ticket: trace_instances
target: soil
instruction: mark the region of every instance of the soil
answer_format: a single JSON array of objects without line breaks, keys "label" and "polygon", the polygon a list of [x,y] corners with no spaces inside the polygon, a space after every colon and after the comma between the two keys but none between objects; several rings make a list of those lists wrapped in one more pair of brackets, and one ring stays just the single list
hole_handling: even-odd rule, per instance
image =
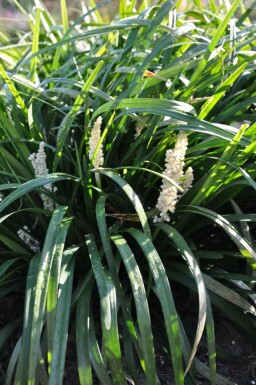
[{"label": "soil", "polygon": [[[219,382],[220,385],[227,385],[231,384],[244,385],[256,385],[256,348],[247,343],[244,339],[227,320],[218,314],[215,326],[217,354],[217,372],[233,382]],[[170,359],[159,341],[155,341],[156,353],[156,362],[158,377],[161,385],[173,385],[173,380]],[[77,364],[75,340],[72,331],[68,341],[68,346],[66,358],[66,366],[65,375],[63,381],[63,385],[79,385],[77,370]],[[4,376],[5,376],[9,360],[16,343],[19,337],[20,330],[18,330],[8,341],[2,348],[0,352],[0,385],[5,385]],[[201,343],[198,350],[197,358],[207,365],[207,351]],[[8,318],[6,312],[0,313],[0,331]],[[210,381],[202,377],[198,376],[197,385],[210,385]],[[143,375],[140,376],[140,385],[146,385],[145,379]],[[127,385],[134,385],[133,381],[127,378]],[[97,385],[99,384],[95,376],[94,384]],[[0,306],[3,310],[2,304],[0,300]]]},{"label": "soil", "polygon": [[[256,348],[248,344],[244,339],[228,321],[219,315],[215,327],[217,353],[217,372],[221,375],[229,380],[229,382],[222,382],[219,377],[218,385],[256,385]],[[170,359],[165,350],[158,341],[155,341],[156,355],[156,362],[158,377],[161,385],[173,385],[173,377],[170,363]],[[63,385],[79,385],[76,366],[76,354],[74,341],[70,341],[70,347],[67,353],[67,365]],[[200,344],[198,351],[197,358],[207,365],[208,359],[206,349]],[[199,375],[197,385],[211,385],[210,381]],[[147,385],[144,376],[140,375],[140,385]],[[127,385],[134,385],[133,381],[127,377]],[[95,385],[100,384],[95,377]]]},{"label": "soil", "polygon": [[[252,385],[256,384],[256,349],[247,343],[244,339],[228,321],[224,319],[220,319],[215,325],[217,356],[217,372],[221,375],[227,378],[238,385]],[[198,355],[201,361],[206,362],[207,360],[207,356],[203,348],[202,353]],[[200,383],[206,385],[210,384],[210,382],[205,380]]]}]

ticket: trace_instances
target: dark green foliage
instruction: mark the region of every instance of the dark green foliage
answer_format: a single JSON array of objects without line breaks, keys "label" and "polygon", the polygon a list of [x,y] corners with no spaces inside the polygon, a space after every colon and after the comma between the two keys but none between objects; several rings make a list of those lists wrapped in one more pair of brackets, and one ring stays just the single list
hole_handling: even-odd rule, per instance
[{"label": "dark green foliage", "polygon": [[[20,41],[10,46],[1,35],[0,68],[0,213],[0,297],[4,303],[14,296],[21,305],[17,311],[23,319],[23,331],[14,323],[1,324],[0,345],[8,344],[11,333],[17,340],[7,371],[0,375],[7,385],[61,384],[64,376],[67,341],[76,335],[78,374],[81,385],[94,384],[96,376],[100,384],[126,384],[127,378],[139,385],[141,375],[148,385],[158,385],[159,379],[155,364],[155,342],[162,339],[173,369],[173,385],[197,384],[197,373],[204,375],[214,384],[234,384],[216,373],[216,355],[213,312],[218,308],[254,343],[256,306],[254,269],[256,265],[255,234],[255,156],[256,142],[255,109],[256,95],[255,70],[255,26],[250,20],[250,13],[240,18],[238,10],[244,7],[240,0],[218,6],[212,0],[207,8],[199,0],[194,2],[193,9],[176,12],[180,2],[166,1],[147,9],[143,1],[137,12],[135,2],[120,2],[120,17],[108,24],[102,21],[103,5],[96,7],[75,22],[68,21],[65,1],[61,1],[62,25],[57,25],[43,4],[37,0],[30,23],[30,32],[20,36]],[[194,185],[179,199],[169,224],[153,220],[159,213],[156,207],[162,180],[181,189],[164,171],[166,151],[174,148],[179,132],[185,132],[189,139],[184,168],[193,167]],[[43,141],[49,175],[36,176],[29,155],[37,152]],[[89,138],[94,124],[98,116],[102,117],[101,137],[93,157],[89,159]],[[189,328],[179,311],[183,295],[195,310],[195,327]],[[209,354],[209,367],[196,358],[197,348],[203,339]],[[102,168],[94,169],[94,160],[102,145],[104,164]],[[45,207],[45,199],[52,203],[53,211]]]}]

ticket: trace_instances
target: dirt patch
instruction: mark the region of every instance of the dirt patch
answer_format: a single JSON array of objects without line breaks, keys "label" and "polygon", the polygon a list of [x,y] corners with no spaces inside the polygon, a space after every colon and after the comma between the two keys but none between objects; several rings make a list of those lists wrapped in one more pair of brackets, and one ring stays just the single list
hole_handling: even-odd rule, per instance
[{"label": "dirt patch", "polygon": [[[243,337],[229,322],[218,313],[215,317],[216,349],[217,347],[217,372],[238,385],[256,385],[256,351],[255,347],[256,337],[255,333],[254,347],[246,341]],[[156,362],[157,372],[160,385],[173,385],[173,378],[170,358],[164,347],[166,341],[160,341],[155,338]],[[63,385],[79,385],[77,366],[76,346],[74,332],[71,331],[68,341],[68,345],[66,357],[65,374],[63,381]],[[21,320],[17,328],[1,349],[0,354],[0,385],[5,385],[5,380],[6,372],[11,355],[16,344],[20,336],[22,328]],[[6,323],[12,321],[16,309],[22,306],[14,306],[14,300],[8,302],[4,301],[4,307],[1,307],[3,311],[0,315],[0,330],[4,327]],[[204,339],[198,349],[197,358],[207,365],[208,359],[207,352]],[[196,385],[210,385],[210,381],[200,376],[196,380]],[[140,385],[146,385],[145,378],[139,370],[139,363],[138,366],[138,374]],[[191,325],[195,324],[195,319],[187,319]],[[153,327],[158,328],[163,326],[153,322]],[[98,385],[99,383],[94,373],[94,384]],[[133,382],[127,378],[127,384],[133,385]],[[20,308],[19,310],[16,315],[20,314]]]},{"label": "dirt patch", "polygon": [[[216,338],[217,362],[217,372],[221,375],[238,385],[256,385],[256,349],[245,340],[242,335],[238,333],[236,329],[225,320],[221,319],[216,322],[215,328]],[[199,356],[201,361],[206,363],[208,358],[205,349],[204,348]],[[210,385],[209,381],[204,380],[200,383],[203,385]]]},{"label": "dirt patch", "polygon": [[[256,349],[251,345],[247,343],[241,334],[223,318],[220,317],[215,326],[217,354],[217,372],[237,385],[256,385]],[[173,385],[173,376],[170,359],[161,342],[155,340],[157,374],[159,379],[159,384],[164,385]],[[76,351],[74,339],[71,339],[68,347],[66,370],[63,385],[79,385],[77,370]],[[208,360],[207,351],[204,344],[200,344],[198,351],[197,358],[207,365]],[[210,385],[210,381],[199,375],[196,381],[197,385]],[[147,385],[144,376],[140,373],[138,376],[140,381],[140,385]],[[127,384],[133,385],[132,381],[127,378]],[[95,375],[94,380],[95,385],[99,384]]]}]

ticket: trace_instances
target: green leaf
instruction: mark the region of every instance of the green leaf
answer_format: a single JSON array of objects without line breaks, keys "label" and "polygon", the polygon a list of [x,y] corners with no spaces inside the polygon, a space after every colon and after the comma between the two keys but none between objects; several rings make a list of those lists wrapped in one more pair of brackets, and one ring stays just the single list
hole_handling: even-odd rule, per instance
[{"label": "green leaf", "polygon": [[78,248],[74,248],[66,252],[64,256],[63,261],[59,283],[60,291],[57,304],[56,315],[55,327],[53,341],[52,358],[49,381],[49,385],[58,385],[63,382],[67,344],[68,328],[70,313],[70,309],[72,289],[73,278],[74,268],[74,262],[75,260],[73,256]]},{"label": "green leaf", "polygon": [[20,258],[13,258],[11,259],[6,261],[1,264],[0,265],[0,278],[3,277],[6,272],[12,265],[16,263],[17,260],[20,260]]},{"label": "green leaf", "polygon": [[205,119],[205,118],[220,99],[226,92],[229,87],[233,85],[235,81],[244,71],[248,64],[249,63],[244,63],[235,71],[221,84],[220,84],[214,92],[214,95],[213,95],[205,102],[201,108],[201,109],[200,113],[198,117],[201,119]]},{"label": "green leaf", "polygon": [[33,32],[32,51],[32,55],[35,55],[31,58],[30,65],[30,72],[31,80],[33,83],[36,79],[37,81],[37,68],[39,60],[39,59],[35,54],[37,53],[39,45],[40,23],[41,15],[41,9],[42,8],[38,7],[36,9],[36,15],[35,24]]},{"label": "green leaf", "polygon": [[[26,347],[26,366],[28,366],[28,372],[24,380],[19,378],[15,381],[21,385],[35,385],[35,380],[36,368],[38,363],[40,352],[40,338],[44,320],[46,299],[52,262],[54,255],[54,251],[56,243],[58,237],[59,227],[63,219],[63,217],[67,208],[65,207],[59,206],[54,212],[48,228],[38,269],[38,274],[36,278],[36,282],[33,297],[35,298],[30,297],[32,301],[32,317],[30,325],[30,330],[25,330],[26,334],[31,333],[30,342]],[[22,357],[23,361],[25,357]],[[20,369],[24,371],[24,368]]]},{"label": "green leaf", "polygon": [[37,178],[33,180],[27,182],[19,186],[16,190],[11,193],[4,199],[0,202],[0,212],[2,211],[17,199],[39,187],[45,186],[46,185],[50,183],[52,183],[63,180],[69,180],[78,181],[78,179],[71,175],[66,174],[62,173],[57,173],[53,174],[50,174],[46,176]]},{"label": "green leaf", "polygon": [[175,380],[175,384],[180,385],[184,384],[184,375],[182,359],[182,350],[181,346],[179,326],[174,302],[168,279],[166,275],[164,267],[158,254],[154,246],[148,237],[143,233],[135,229],[127,230],[136,240],[142,249],[150,267],[150,270],[153,276],[164,316],[165,324],[170,348],[172,355],[172,361]]},{"label": "green leaf", "polygon": [[125,322],[129,322],[129,330],[130,336],[134,345],[139,358],[142,356],[140,347],[138,343],[138,334],[137,329],[134,324],[131,313],[127,306],[127,303],[118,273],[120,264],[120,258],[115,255],[114,257],[111,245],[109,231],[107,225],[105,209],[106,202],[107,196],[102,195],[97,201],[96,208],[96,214],[97,222],[102,243],[104,251],[112,277],[114,282],[115,288],[117,292],[117,296],[124,316]]},{"label": "green leaf", "polygon": [[[248,242],[248,243],[253,244],[253,239],[250,233],[250,229],[248,223],[243,220],[241,221],[239,221],[239,223],[242,233],[244,237]],[[233,199],[232,201],[231,199],[231,203],[236,214],[241,216],[242,218],[243,216],[243,214],[240,208]],[[256,214],[255,216],[255,221],[256,219]],[[228,220],[227,216],[226,219]]]},{"label": "green leaf", "polygon": [[225,16],[215,32],[206,50],[204,55],[197,66],[191,78],[188,86],[186,90],[183,95],[185,98],[189,98],[189,97],[192,93],[200,75],[203,71],[206,66],[211,54],[222,37],[229,22],[235,11],[239,5],[240,1],[241,0],[234,0],[233,4],[232,5]]},{"label": "green leaf", "polygon": [[6,325],[0,330],[0,349],[2,349],[2,347],[8,339],[9,337],[17,327],[19,322],[20,321],[15,320],[15,321],[10,322]]},{"label": "green leaf", "polygon": [[[187,127],[180,123],[177,126],[179,130],[196,130],[221,137],[227,140],[232,140],[237,131],[237,130],[230,126],[223,126],[219,124],[213,124],[203,120],[201,120],[193,116],[194,110],[192,107],[185,103],[161,99],[152,98],[152,97],[150,98],[144,98],[120,99],[114,100],[116,101],[106,103],[97,109],[93,114],[93,118],[107,112],[114,110],[123,109],[122,115],[128,115],[134,113],[146,113],[167,116],[181,122],[187,122]],[[243,138],[240,143],[245,146],[250,143],[247,138]],[[170,130],[174,130],[172,126]]]},{"label": "green leaf", "polygon": [[140,334],[140,342],[143,354],[143,362],[140,363],[144,368],[148,385],[157,385],[156,377],[155,358],[152,331],[147,298],[142,276],[141,275],[139,268],[132,252],[125,239],[119,235],[114,235],[110,237],[115,244],[121,256],[129,278],[133,293],[133,297],[135,302]]},{"label": "green leaf", "polygon": [[148,168],[132,166],[124,166],[122,167],[117,167],[113,170],[126,170],[130,169],[136,171],[144,171],[152,174],[157,176],[161,179],[164,179],[171,184],[176,187],[178,191],[183,192],[185,191],[172,179],[170,178],[166,174],[157,172]]},{"label": "green leaf", "polygon": [[100,61],[90,75],[87,80],[84,84],[80,93],[75,100],[74,104],[68,115],[66,115],[62,122],[58,131],[58,135],[57,148],[53,163],[53,171],[56,171],[58,163],[62,154],[62,151],[65,144],[66,139],[69,133],[71,127],[80,109],[89,90],[96,78],[102,67],[104,62]]},{"label": "green leaf", "polygon": [[[95,0],[89,0],[89,4],[90,2],[91,7],[93,10],[97,19],[97,22],[100,24],[104,24],[103,20],[99,11],[99,5],[95,5],[97,4],[93,1]],[[106,1],[105,4],[107,3]]]},{"label": "green leaf", "polygon": [[172,117],[179,117],[184,116],[177,113],[179,112],[188,113],[192,115],[196,115],[195,109],[187,103],[171,100],[160,99],[154,98],[132,98],[130,99],[118,99],[114,101],[106,103],[97,109],[93,114],[93,118],[111,110],[122,109],[132,109],[140,111],[146,111],[147,109],[153,113],[154,113],[154,110],[159,110],[163,111],[163,115],[170,113]]},{"label": "green leaf", "polygon": [[255,307],[250,304],[247,300],[230,288],[223,284],[222,284],[211,277],[209,275],[203,274],[204,281],[206,286],[208,290],[210,290],[221,297],[234,304],[242,309],[246,312],[252,313],[250,314],[256,315],[256,311]]},{"label": "green leaf", "polygon": [[107,367],[103,359],[95,334],[95,329],[92,315],[91,314],[88,321],[89,323],[89,338],[90,342],[89,349],[91,361],[95,372],[100,381],[101,385],[113,385],[113,382],[109,374],[108,368]]},{"label": "green leaf", "polygon": [[[48,372],[52,374],[51,365],[53,354],[53,349],[55,348],[54,337],[56,333],[56,329],[60,328],[60,324],[56,326],[57,307],[61,305],[59,305],[59,297],[60,278],[62,261],[65,241],[69,228],[71,224],[72,218],[66,218],[61,224],[55,248],[55,252],[52,263],[48,286],[46,303],[47,331],[47,337],[48,359]],[[65,336],[61,338],[61,342],[65,341]],[[68,252],[74,253],[77,249]],[[65,311],[65,315],[69,314],[69,312]],[[58,361],[61,362],[61,360],[58,356]],[[65,353],[61,355],[65,358]]]},{"label": "green leaf", "polygon": [[7,85],[14,98],[20,107],[24,114],[25,116],[27,113],[27,109],[23,100],[20,94],[4,69],[0,63],[0,73],[3,79]]},{"label": "green leaf", "polygon": [[91,294],[94,281],[92,277],[86,285],[83,291],[78,298],[77,302],[76,311],[76,343],[77,349],[78,369],[79,379],[81,385],[93,385],[92,373],[90,360],[89,341],[89,333],[90,311]]},{"label": "green leaf", "polygon": [[123,368],[122,369],[121,353],[117,323],[117,315],[116,292],[115,288],[112,282],[111,276],[105,272],[101,263],[93,235],[91,234],[86,236],[86,241],[92,265],[100,296],[101,310],[101,321],[104,343],[105,354],[110,368],[114,384],[119,385],[126,384]]},{"label": "green leaf", "polygon": [[[169,34],[165,35],[159,39],[157,44],[145,58],[138,68],[134,77],[128,90],[124,91],[124,93],[120,96],[124,97],[129,93],[133,95],[136,94],[135,87],[138,82],[143,75],[143,71],[147,69],[154,59],[159,55],[162,50],[166,49],[172,45],[176,39],[182,36],[187,34],[191,31],[195,29],[195,25],[192,23],[188,23],[180,27],[176,28]],[[173,2],[167,1],[163,7],[162,6],[160,10],[158,15],[162,15],[159,17],[163,17],[162,10],[163,12],[163,8],[169,8],[174,4],[174,0]],[[152,32],[151,28],[155,29],[155,25],[154,21],[153,21],[148,31],[150,37]],[[147,47],[152,42],[149,37],[149,41],[145,41],[144,44]],[[190,109],[193,110],[193,108]]]},{"label": "green leaf", "polygon": [[21,337],[16,344],[11,356],[8,366],[7,371],[5,382],[5,385],[11,385],[12,383],[12,378],[14,374],[15,367],[17,363],[21,349]]},{"label": "green leaf", "polygon": [[219,214],[215,213],[215,212],[205,208],[197,206],[191,206],[193,205],[187,207],[184,211],[192,212],[206,217],[210,219],[221,227],[238,247],[241,253],[247,260],[253,269],[256,269],[256,251],[240,234],[224,217]]},{"label": "green leaf", "polygon": [[132,203],[138,215],[143,229],[146,234],[150,237],[151,237],[151,233],[146,214],[142,205],[138,197],[130,185],[122,178],[119,175],[112,171],[107,169],[97,169],[95,171],[107,176],[115,181],[122,189],[128,197]]},{"label": "green leaf", "polygon": [[63,29],[64,35],[67,32],[69,27],[68,14],[66,3],[66,0],[60,0],[61,14]]},{"label": "green leaf", "polygon": [[[205,378],[209,380],[211,380],[211,373],[209,367],[201,362],[200,360],[196,359],[195,359],[198,372]],[[219,374],[217,374],[216,377],[216,384],[219,385],[239,385]]]},{"label": "green leaf", "polygon": [[217,365],[216,364],[216,354],[215,337],[214,322],[211,303],[207,292],[206,300],[207,298],[207,306],[206,327],[206,331],[208,350],[210,374],[211,385],[216,385],[217,383],[217,378],[216,380],[217,375],[216,370]]},{"label": "green leaf", "polygon": [[18,385],[27,385],[28,371],[28,366],[27,355],[29,350],[32,334],[33,306],[34,308],[34,290],[36,283],[37,278],[39,271],[40,256],[38,255],[32,259],[30,263],[28,272],[26,285],[25,298],[24,317],[23,324],[22,339],[21,350],[19,356],[14,383]]},{"label": "green leaf", "polygon": [[172,227],[166,224],[161,223],[157,226],[168,235],[167,236],[173,241],[175,246],[188,265],[192,274],[194,280],[195,280],[197,287],[199,303],[199,309],[197,330],[192,351],[190,359],[187,365],[186,372],[187,372],[194,358],[204,330],[206,319],[207,291],[206,291],[202,274],[199,266],[196,259],[193,254],[186,241],[178,231]]}]

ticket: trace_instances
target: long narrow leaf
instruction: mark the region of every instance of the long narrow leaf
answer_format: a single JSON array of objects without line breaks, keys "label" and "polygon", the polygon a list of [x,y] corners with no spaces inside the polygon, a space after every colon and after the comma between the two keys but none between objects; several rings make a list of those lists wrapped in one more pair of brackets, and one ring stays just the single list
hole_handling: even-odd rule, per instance
[{"label": "long narrow leaf", "polygon": [[216,213],[211,210],[201,207],[197,206],[190,206],[184,210],[190,212],[191,212],[210,218],[213,222],[218,224],[222,228],[238,247],[241,253],[247,260],[250,265],[254,270],[256,267],[256,251],[240,234],[224,217]]},{"label": "long narrow leaf", "polygon": [[63,180],[71,180],[76,181],[78,180],[74,176],[62,173],[56,173],[54,174],[50,174],[46,176],[42,177],[39,177],[33,180],[27,182],[19,186],[16,190],[11,193],[4,199],[0,202],[0,212],[2,211],[12,203],[24,195],[28,193],[36,188],[41,187],[50,183],[52,183]]},{"label": "long narrow leaf", "polygon": [[230,20],[238,6],[239,6],[240,0],[235,0],[229,10],[220,24],[206,50],[204,55],[192,76],[190,80],[189,86],[187,88],[186,92],[184,93],[184,97],[188,98],[191,94],[196,83],[198,78],[204,69],[209,59],[212,52],[213,51],[220,40]]},{"label": "long narrow leaf", "polygon": [[140,219],[141,224],[145,233],[150,237],[151,237],[151,233],[147,219],[146,214],[142,205],[138,197],[129,184],[122,178],[117,174],[110,170],[104,169],[97,169],[97,172],[101,172],[100,173],[105,175],[112,179],[121,187],[132,203]]},{"label": "long narrow leaf", "polygon": [[[132,99],[122,99],[106,103],[97,109],[93,114],[93,118],[106,112],[113,110],[123,109],[123,114],[131,114],[137,112],[168,116],[180,122],[185,122],[192,127],[185,127],[189,130],[198,128],[203,132],[209,133],[210,131],[214,135],[219,136],[227,140],[232,140],[237,131],[230,127],[223,128],[219,125],[210,123],[204,120],[201,120],[191,115],[195,111],[185,103],[171,101],[162,99],[161,100],[153,98],[134,98]],[[248,140],[247,138],[243,138],[240,143],[245,146],[249,144]]]},{"label": "long narrow leaf", "polygon": [[27,109],[23,100],[19,92],[4,69],[0,63],[0,73],[3,79],[9,88],[14,98],[17,102],[24,113],[26,116],[27,112]]},{"label": "long narrow leaf", "polygon": [[[58,325],[56,329],[56,324],[57,307],[59,302],[58,297],[59,290],[61,269],[64,247],[65,241],[72,219],[73,218],[68,218],[61,224],[60,229],[56,243],[55,252],[51,268],[47,293],[46,307],[47,317],[47,337],[48,359],[48,372],[51,373],[51,363],[53,355],[53,350],[55,346],[54,340],[54,336],[59,325]],[[65,310],[65,315],[69,314]],[[61,342],[66,339],[61,338]]]},{"label": "long narrow leaf", "polygon": [[90,342],[89,349],[91,361],[95,372],[100,381],[101,385],[113,385],[113,382],[109,374],[109,372],[105,363],[102,356],[101,351],[98,344],[95,333],[95,329],[93,320],[92,315],[90,315],[89,328],[90,326],[89,333],[89,340]]},{"label": "long narrow leaf", "polygon": [[180,385],[184,384],[184,375],[182,359],[182,350],[181,346],[179,326],[174,302],[168,279],[165,272],[164,267],[157,252],[149,238],[143,233],[135,229],[127,230],[136,240],[142,249],[150,267],[150,269],[154,279],[164,315],[166,330],[172,355],[172,360],[175,382],[175,384]]},{"label": "long narrow leaf", "polygon": [[71,110],[67,116],[63,120],[60,126],[58,133],[57,151],[56,152],[53,163],[53,171],[55,171],[59,162],[65,142],[71,127],[76,117],[89,90],[94,81],[102,67],[104,61],[100,61],[87,80],[83,86],[81,91],[75,100],[74,104]]},{"label": "long narrow leaf", "polygon": [[119,235],[113,235],[111,238],[120,253],[129,277],[133,293],[134,300],[135,302],[140,332],[140,342],[142,347],[144,363],[142,362],[143,367],[145,364],[145,372],[148,385],[156,385],[156,373],[153,341],[149,311],[144,284],[140,271],[133,254],[125,239]]},{"label": "long narrow leaf", "polygon": [[81,385],[93,385],[92,373],[90,360],[89,343],[89,337],[90,315],[90,307],[92,287],[94,282],[93,277],[86,285],[83,291],[78,298],[77,302],[76,311],[76,343],[77,349],[78,369],[79,379]]},{"label": "long narrow leaf", "polygon": [[114,384],[125,385],[125,378],[121,362],[121,352],[117,325],[116,292],[110,276],[105,273],[103,269],[94,239],[92,235],[86,235],[86,242],[91,260],[100,296],[101,308],[101,320],[104,343],[104,348],[106,356],[111,372]]},{"label": "long narrow leaf", "polygon": [[256,310],[254,306],[253,306],[245,299],[240,295],[233,290],[217,281],[209,276],[210,275],[203,274],[205,284],[207,288],[208,289],[230,302],[234,304],[242,309],[246,312],[248,312],[254,315],[256,315]]},{"label": "long narrow leaf", "polygon": [[234,72],[218,87],[214,93],[214,95],[209,98],[204,104],[201,109],[199,116],[200,119],[205,119],[205,118],[211,110],[225,93],[227,91],[228,87],[233,85],[234,81],[242,74],[246,67],[247,67],[248,63],[244,63]]},{"label": "long narrow leaf", "polygon": [[2,347],[6,341],[7,341],[9,337],[17,327],[18,325],[18,321],[16,320],[14,321],[9,323],[3,327],[0,331],[0,349],[1,351]]},{"label": "long narrow leaf", "polygon": [[62,22],[64,35],[67,31],[69,26],[68,17],[68,13],[67,9],[66,0],[60,0],[61,12]]},{"label": "long narrow leaf", "polygon": [[24,318],[23,322],[22,343],[16,373],[15,380],[15,384],[23,385],[27,385],[28,370],[27,359],[27,355],[29,352],[29,348],[32,335],[31,330],[32,332],[33,309],[34,305],[34,289],[36,285],[36,282],[39,271],[40,259],[40,255],[36,255],[30,262],[29,267],[27,278],[25,295]]},{"label": "long narrow leaf", "polygon": [[199,303],[199,309],[197,330],[192,351],[190,360],[187,365],[186,372],[187,372],[194,358],[201,338],[203,334],[204,329],[206,320],[206,312],[207,294],[204,283],[203,277],[198,264],[190,248],[185,240],[177,230],[170,226],[166,224],[160,223],[158,226],[170,237],[181,255],[187,263],[190,269],[197,286]]},{"label": "long narrow leaf", "polygon": [[215,335],[214,322],[211,303],[207,292],[207,308],[206,325],[206,329],[207,341],[208,349],[209,365],[210,373],[211,385],[215,385],[217,384],[216,375],[217,377],[216,369],[217,365],[216,364],[216,354]]},{"label": "long narrow leaf", "polygon": [[65,253],[65,257],[66,261],[63,263],[62,270],[60,280],[60,287],[61,287],[57,305],[56,316],[55,329],[53,341],[52,359],[50,375],[49,380],[49,385],[58,385],[62,383],[64,375],[64,371],[66,351],[67,346],[68,326],[70,314],[70,309],[72,289],[73,278],[74,268],[74,259],[73,255],[77,250],[77,248],[74,248]]},{"label": "long narrow leaf", "polygon": [[[39,44],[40,23],[41,10],[40,7],[37,7],[36,11],[36,15],[35,24],[33,32],[32,51],[32,55],[36,54],[38,50]],[[37,67],[39,59],[36,55],[31,59],[30,66],[30,72],[31,80],[33,83],[36,79],[37,81]]]},{"label": "long narrow leaf", "polygon": [[35,297],[33,311],[33,318],[31,328],[31,338],[28,356],[28,372],[27,385],[35,385],[35,375],[39,357],[40,345],[40,338],[43,325],[47,292],[53,256],[60,225],[63,219],[63,217],[67,208],[65,207],[59,206],[55,211],[51,219],[44,244],[39,267],[39,271],[35,288]]},{"label": "long narrow leaf", "polygon": [[21,338],[20,338],[17,343],[14,349],[8,365],[7,373],[5,381],[5,385],[11,385],[12,378],[14,373],[15,367],[17,363],[21,349]]}]

